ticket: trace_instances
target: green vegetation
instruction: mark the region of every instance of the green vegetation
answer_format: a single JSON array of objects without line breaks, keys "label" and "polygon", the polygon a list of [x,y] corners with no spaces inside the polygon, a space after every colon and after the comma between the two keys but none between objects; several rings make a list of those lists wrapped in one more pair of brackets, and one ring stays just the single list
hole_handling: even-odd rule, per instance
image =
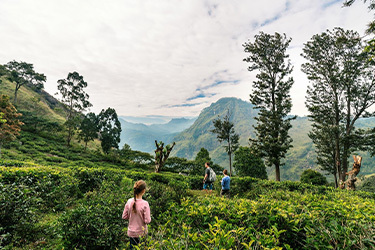
[{"label": "green vegetation", "polygon": [[240,176],[248,176],[256,178],[264,179],[268,179],[266,168],[263,161],[259,156],[255,150],[248,147],[240,147],[235,153],[235,159],[234,166],[236,170],[236,173]]},{"label": "green vegetation", "polygon": [[11,61],[5,65],[5,68],[10,72],[7,74],[9,80],[15,83],[14,98],[14,104],[17,104],[17,94],[19,90],[22,86],[27,85],[36,89],[39,90],[44,88],[44,83],[46,80],[46,76],[43,74],[38,73],[34,71],[34,66],[31,64],[24,62]]},{"label": "green vegetation", "polygon": [[121,125],[118,119],[117,113],[116,113],[115,109],[111,108],[107,108],[106,110],[102,109],[102,110],[98,116],[97,121],[98,119],[98,126],[97,124],[99,134],[99,138],[101,142],[102,150],[107,154],[109,153],[112,148],[114,148],[118,149],[118,144],[120,143]]},{"label": "green vegetation", "polygon": [[338,186],[338,180],[344,183],[349,166],[348,157],[355,151],[362,149],[368,139],[366,133],[360,133],[356,128],[356,124],[359,118],[374,117],[375,115],[370,109],[375,103],[375,97],[374,92],[375,82],[373,78],[374,67],[369,59],[369,54],[365,52],[361,36],[357,32],[336,28],[313,36],[304,46],[302,56],[308,61],[302,65],[302,71],[306,74],[312,85],[308,87],[306,105],[310,113],[309,117],[313,123],[309,136],[312,140],[316,148],[318,163],[324,171],[334,175],[336,186]]},{"label": "green vegetation", "polygon": [[257,70],[256,81],[253,81],[253,90],[250,96],[250,100],[260,112],[255,119],[258,123],[254,126],[256,137],[250,139],[252,146],[258,150],[260,155],[265,161],[266,166],[270,167],[275,166],[275,180],[280,181],[280,168],[283,164],[283,160],[288,149],[292,147],[292,140],[288,132],[292,128],[291,121],[297,117],[288,115],[291,111],[292,103],[290,96],[290,90],[295,81],[290,75],[293,69],[289,56],[286,52],[292,38],[287,38],[285,34],[281,35],[277,32],[273,35],[260,32],[255,38],[255,42],[249,42],[244,44],[245,52],[250,54],[243,60],[249,63],[248,71]]},{"label": "green vegetation", "polygon": [[19,117],[21,116],[13,105],[9,100],[9,97],[5,95],[0,95],[0,158],[1,156],[1,148],[4,143],[15,140],[17,135],[19,135],[19,132],[21,129],[22,122],[20,122]]},{"label": "green vegetation", "polygon": [[66,79],[61,79],[57,81],[58,85],[58,89],[62,96],[61,102],[65,104],[67,109],[67,115],[65,124],[64,124],[67,128],[67,136],[66,138],[67,142],[68,147],[72,139],[81,122],[80,114],[92,105],[88,100],[89,96],[84,90],[87,86],[87,82],[83,81],[83,76],[79,75],[76,71],[72,73],[69,73]]},{"label": "green vegetation", "polygon": [[314,170],[310,169],[303,171],[300,182],[315,185],[327,185],[328,183],[326,178],[320,173]]},{"label": "green vegetation", "polygon": [[[0,246],[7,248],[53,249],[57,248],[98,249],[126,249],[129,240],[124,235],[127,223],[120,219],[126,200],[132,197],[132,186],[134,181],[142,178],[148,183],[149,189],[144,197],[150,204],[152,216],[148,238],[143,243],[147,249],[211,249],[215,247],[222,249],[250,249],[254,248],[269,249],[319,249],[329,246],[336,248],[357,248],[361,249],[375,247],[374,237],[375,213],[373,209],[375,202],[375,195],[364,192],[349,192],[321,186],[316,186],[295,182],[278,182],[249,178],[232,178],[231,191],[235,199],[220,198],[215,195],[209,196],[188,190],[201,187],[201,177],[190,177],[165,173],[161,174],[109,168],[65,167],[45,167],[30,163],[16,167],[16,162],[4,162],[0,168],[0,203],[2,208],[0,212]],[[214,185],[219,187],[219,181]]]},{"label": "green vegetation", "polygon": [[222,142],[226,143],[224,146],[225,150],[227,153],[229,158],[229,162],[230,176],[232,176],[232,154],[238,149],[239,145],[239,135],[235,133],[234,126],[234,124],[230,121],[230,117],[231,115],[229,109],[227,112],[222,121],[220,118],[213,120],[214,129],[210,131],[215,134],[216,134],[218,140],[221,144]]}]

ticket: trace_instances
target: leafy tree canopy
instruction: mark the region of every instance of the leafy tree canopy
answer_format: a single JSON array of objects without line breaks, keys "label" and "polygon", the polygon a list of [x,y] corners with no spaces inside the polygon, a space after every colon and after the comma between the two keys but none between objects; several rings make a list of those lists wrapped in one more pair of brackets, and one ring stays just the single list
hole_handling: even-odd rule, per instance
[{"label": "leafy tree canopy", "polygon": [[92,105],[88,100],[89,96],[84,90],[87,86],[87,82],[83,81],[83,76],[79,75],[76,71],[72,73],[69,73],[66,79],[61,79],[57,81],[58,85],[58,89],[62,96],[62,101],[67,107],[68,111],[66,125],[68,133],[67,136],[67,141],[68,147],[76,129],[80,126],[81,120],[78,114],[83,111],[92,106]]},{"label": "leafy tree canopy", "polygon": [[86,114],[82,120],[80,127],[80,131],[78,135],[79,139],[85,142],[85,149],[87,148],[87,144],[89,141],[93,141],[94,139],[98,138],[98,134],[99,130],[98,125],[98,118],[94,113],[90,112],[91,113]]},{"label": "leafy tree canopy", "polygon": [[107,108],[106,110],[102,109],[102,110],[98,116],[98,125],[101,143],[102,148],[104,152],[108,154],[111,148],[118,148],[118,144],[120,143],[120,135],[122,130],[121,128],[121,124],[119,120],[116,112],[115,109],[111,108]]},{"label": "leafy tree canopy", "polygon": [[234,164],[234,168],[238,176],[248,176],[256,178],[264,179],[268,179],[267,173],[266,171],[266,167],[263,161],[257,154],[255,151],[248,147],[243,147],[241,146],[235,153]]},{"label": "leafy tree canopy", "polygon": [[288,133],[291,126],[291,120],[295,119],[295,116],[288,116],[292,106],[290,94],[290,90],[294,82],[293,77],[288,77],[292,72],[293,69],[286,53],[286,51],[292,39],[278,33],[272,35],[261,32],[255,38],[255,42],[249,42],[244,44],[245,52],[250,54],[243,60],[251,64],[248,68],[249,71],[257,70],[258,74],[256,75],[257,81],[253,81],[253,91],[250,95],[250,101],[254,104],[256,109],[259,109],[259,115],[255,118],[258,124],[254,127],[257,139],[251,139],[253,146],[257,148],[264,159],[267,166],[275,166],[276,180],[280,182],[280,166],[283,165],[282,161],[291,145],[292,140]]},{"label": "leafy tree canopy", "polygon": [[316,171],[311,169],[306,169],[301,175],[301,179],[299,180],[303,183],[315,185],[327,185],[328,183],[326,177],[324,176],[320,173]]},{"label": "leafy tree canopy", "polygon": [[229,111],[223,119],[218,118],[213,121],[214,129],[211,130],[211,132],[217,135],[217,138],[220,143],[225,141],[226,145],[225,144],[224,147],[227,153],[228,153],[230,166],[230,175],[232,175],[232,153],[236,151],[239,145],[239,135],[235,133],[234,126],[234,125],[230,120],[230,115]]},{"label": "leafy tree canopy", "polygon": [[17,93],[20,88],[24,85],[28,85],[37,88],[35,89],[40,89],[44,88],[44,83],[46,80],[46,76],[43,74],[38,73],[34,71],[34,67],[33,64],[31,64],[24,62],[11,61],[5,65],[6,69],[10,71],[9,80],[10,80],[16,83],[16,85],[14,95],[14,103],[18,102],[17,101]]}]

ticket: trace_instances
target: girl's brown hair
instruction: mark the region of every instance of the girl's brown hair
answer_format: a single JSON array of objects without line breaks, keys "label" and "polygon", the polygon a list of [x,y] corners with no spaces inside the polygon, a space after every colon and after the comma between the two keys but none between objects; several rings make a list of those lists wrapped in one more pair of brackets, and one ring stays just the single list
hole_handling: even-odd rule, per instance
[{"label": "girl's brown hair", "polygon": [[146,189],[146,185],[145,181],[141,180],[137,181],[134,185],[134,197],[133,212],[136,213],[136,195],[140,194],[142,191]]},{"label": "girl's brown hair", "polygon": [[227,172],[229,172],[225,169],[224,168],[223,174],[227,175]]}]

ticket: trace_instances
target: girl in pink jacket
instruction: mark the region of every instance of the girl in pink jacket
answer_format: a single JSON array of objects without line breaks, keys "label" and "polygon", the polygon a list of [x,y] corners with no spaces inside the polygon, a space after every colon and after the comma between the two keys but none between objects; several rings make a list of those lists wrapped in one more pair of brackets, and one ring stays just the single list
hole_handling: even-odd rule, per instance
[{"label": "girl in pink jacket", "polygon": [[122,219],[129,220],[128,230],[127,233],[130,238],[130,249],[133,249],[133,245],[138,245],[140,241],[140,237],[142,237],[146,235],[148,231],[146,226],[151,222],[150,209],[148,202],[142,199],[142,197],[146,190],[146,183],[142,180],[138,180],[134,185],[134,198],[129,199],[126,204],[122,215]]}]

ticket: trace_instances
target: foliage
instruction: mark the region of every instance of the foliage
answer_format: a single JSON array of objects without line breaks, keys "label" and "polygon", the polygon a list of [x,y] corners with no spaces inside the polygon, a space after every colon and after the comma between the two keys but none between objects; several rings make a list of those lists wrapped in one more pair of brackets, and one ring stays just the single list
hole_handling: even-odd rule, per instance
[{"label": "foliage", "polygon": [[291,110],[292,104],[290,96],[290,90],[294,82],[293,77],[288,77],[292,72],[293,68],[286,52],[291,40],[284,35],[277,33],[272,35],[261,32],[255,36],[255,40],[253,43],[249,42],[244,44],[245,52],[251,54],[243,60],[251,64],[248,68],[249,71],[257,70],[260,72],[256,75],[257,81],[253,81],[253,91],[250,95],[250,101],[254,104],[256,109],[259,109],[259,115],[255,118],[258,124],[254,126],[256,133],[256,139],[250,139],[254,147],[258,149],[261,157],[264,157],[267,166],[275,166],[276,174],[276,180],[280,181],[280,167],[282,164],[281,160],[285,157],[287,150],[292,147],[292,140],[288,133],[291,126],[291,120],[295,119],[295,116],[287,116]]},{"label": "foliage", "polygon": [[316,171],[311,169],[308,169],[304,171],[301,176],[301,182],[304,183],[315,185],[327,185],[328,183],[326,178],[320,173]]},{"label": "foliage", "polygon": [[229,157],[230,176],[231,174],[232,176],[232,161],[231,159],[232,155],[237,149],[239,145],[239,135],[235,133],[234,126],[234,125],[230,120],[230,116],[229,109],[225,117],[224,115],[224,117],[222,121],[219,117],[213,121],[214,129],[211,130],[211,132],[216,134],[218,139],[220,143],[224,141],[226,144],[224,147]]},{"label": "foliage", "polygon": [[189,174],[196,175],[202,175],[202,174],[204,171],[204,167],[206,162],[210,162],[210,166],[214,167],[213,166],[214,164],[211,159],[211,158],[207,149],[203,148],[201,148],[199,152],[197,154],[194,160],[193,168],[190,170]]},{"label": "foliage", "polygon": [[254,149],[252,152],[251,148],[247,147],[239,147],[239,149],[235,152],[234,165],[237,175],[242,176],[248,176],[256,178],[264,179],[268,178],[265,165],[264,164],[263,160],[259,157],[255,151]]},{"label": "foliage", "polygon": [[[375,196],[368,193],[350,193],[322,186],[315,186],[297,182],[277,182],[247,177],[245,178],[232,177],[231,190],[237,199],[227,199],[210,196],[189,195],[188,189],[196,182],[201,189],[201,177],[189,177],[168,173],[163,174],[117,169],[105,169],[42,167],[26,163],[21,167],[0,167],[0,202],[6,206],[7,210],[0,210],[1,246],[7,247],[14,246],[26,248],[43,239],[44,243],[43,248],[112,249],[125,249],[128,243],[123,238],[127,226],[120,218],[126,200],[132,197],[132,185],[135,180],[145,179],[149,188],[144,197],[149,202],[152,212],[152,221],[149,228],[149,237],[142,242],[144,249],[207,249],[221,248],[228,249],[270,248],[279,249],[310,249],[331,247],[341,249],[346,247],[364,249],[374,247],[374,230],[375,214],[372,208],[375,204]],[[51,217],[49,222],[43,222],[46,218],[42,211],[54,211],[62,201],[71,199],[70,204],[59,208],[64,210],[61,214]],[[57,203],[48,202],[57,199],[49,196],[54,193],[63,199]],[[66,186],[56,193],[54,189],[59,189],[61,185]],[[41,189],[48,185],[51,189]],[[80,190],[80,197],[77,186]]]},{"label": "foliage", "polygon": [[19,133],[21,128],[20,128],[23,123],[19,121],[19,117],[22,115],[17,112],[17,111],[15,107],[10,103],[9,98],[8,96],[4,95],[0,95],[0,110],[1,116],[0,131],[0,158],[1,156],[1,146],[6,142],[13,141]]},{"label": "foliage", "polygon": [[101,141],[102,150],[106,153],[108,154],[111,149],[114,148],[118,148],[118,144],[120,143],[121,125],[118,119],[117,113],[116,113],[115,109],[109,108],[105,109],[107,110],[102,109],[102,110],[98,116],[98,122],[99,134],[100,134],[99,138]]},{"label": "foliage", "polygon": [[32,236],[35,231],[34,223],[36,223],[37,219],[35,208],[40,200],[35,196],[35,192],[33,189],[21,184],[12,183],[7,185],[0,182],[0,238],[5,237],[5,239],[0,240],[0,248],[7,245],[12,242],[22,242],[22,240],[28,240],[32,239]]},{"label": "foliage", "polygon": [[57,81],[58,85],[58,89],[62,96],[62,102],[67,106],[68,110],[67,119],[65,124],[68,130],[67,141],[68,146],[69,146],[75,130],[78,128],[80,121],[78,114],[83,111],[92,106],[92,105],[88,100],[89,96],[84,90],[87,86],[87,82],[83,81],[83,76],[79,75],[76,71],[72,73],[69,73],[66,79],[61,79]]},{"label": "foliage", "polygon": [[38,73],[34,71],[34,66],[31,64],[24,62],[10,61],[12,62],[8,62],[5,66],[8,71],[10,71],[9,79],[14,82],[15,82],[16,85],[14,93],[14,103],[17,103],[17,93],[20,88],[25,85],[33,86],[37,89],[41,89],[45,86],[43,84],[46,80],[46,76],[43,74]]},{"label": "foliage", "polygon": [[55,134],[62,131],[63,129],[62,125],[58,122],[54,121],[52,121],[44,116],[39,115],[38,112],[34,112],[22,110],[19,111],[22,115],[20,119],[23,123],[22,130],[32,132],[36,134],[40,134],[44,132],[55,133]]},{"label": "foliage", "polygon": [[84,141],[85,145],[85,151],[87,148],[87,143],[91,141],[92,141],[98,137],[99,128],[98,127],[98,118],[94,113],[90,112],[91,113],[86,114],[82,120],[80,126],[80,131],[78,135],[79,139]]},{"label": "foliage", "polygon": [[121,179],[121,184],[109,181],[102,184],[97,191],[90,192],[86,193],[83,202],[75,208],[64,213],[59,220],[60,227],[59,230],[63,238],[63,245],[68,249],[113,249],[119,245],[123,238],[123,231],[124,225],[120,218],[124,205],[124,201],[131,197],[127,195],[131,193],[131,180],[127,178]]},{"label": "foliage", "polygon": [[312,86],[308,87],[306,105],[310,113],[309,117],[313,122],[313,129],[309,134],[317,148],[318,160],[323,169],[338,176],[341,181],[345,181],[345,175],[348,170],[348,158],[353,151],[360,149],[365,144],[364,136],[356,132],[355,124],[359,118],[375,116],[368,110],[375,102],[375,81],[373,77],[374,68],[369,61],[369,55],[364,50],[363,43],[359,34],[353,31],[346,31],[340,28],[314,35],[304,46],[302,56],[309,62],[302,64],[302,69],[312,83]]},{"label": "foliage", "polygon": [[358,188],[359,190],[368,192],[373,193],[375,193],[375,176],[371,176],[369,177],[368,177],[363,180]]},{"label": "foliage", "polygon": [[6,123],[7,121],[8,120],[4,119],[4,113],[0,112],[0,124]]}]

